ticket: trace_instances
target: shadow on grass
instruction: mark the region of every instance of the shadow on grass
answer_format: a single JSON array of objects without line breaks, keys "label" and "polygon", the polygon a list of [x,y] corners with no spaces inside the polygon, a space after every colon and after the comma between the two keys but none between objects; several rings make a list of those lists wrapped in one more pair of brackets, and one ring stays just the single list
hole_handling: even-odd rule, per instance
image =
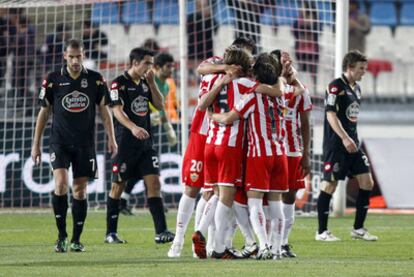
[{"label": "shadow on grass", "polygon": [[[0,266],[19,267],[57,267],[61,268],[63,266],[68,267],[91,266],[101,266],[105,267],[125,265],[134,265],[141,264],[147,267],[151,267],[152,266],[156,267],[161,264],[182,264],[183,266],[187,266],[190,264],[201,264],[205,262],[212,261],[217,261],[212,259],[205,260],[201,260],[192,258],[177,259],[163,258],[137,258],[139,259],[121,260],[112,259],[110,260],[88,260],[64,261],[60,260],[52,261],[41,261],[25,262],[1,263]],[[251,260],[247,259],[246,260],[226,261],[227,262],[239,262],[243,261],[243,263]],[[59,255],[68,255],[66,254],[56,254]],[[251,259],[252,262],[256,260]]]}]

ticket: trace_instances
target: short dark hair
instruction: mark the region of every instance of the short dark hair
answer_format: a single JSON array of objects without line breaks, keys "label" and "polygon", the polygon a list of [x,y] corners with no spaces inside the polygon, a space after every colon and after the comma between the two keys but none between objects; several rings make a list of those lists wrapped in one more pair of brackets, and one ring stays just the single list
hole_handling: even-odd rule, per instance
[{"label": "short dark hair", "polygon": [[255,52],[256,48],[256,44],[254,40],[250,38],[246,37],[238,37],[233,41],[232,45],[237,46],[241,48],[248,48],[252,50],[252,52]]},{"label": "short dark hair", "polygon": [[276,56],[266,53],[262,53],[258,55],[256,59],[255,64],[265,63],[269,63],[271,65],[275,68],[275,73],[278,77],[280,75],[282,70],[281,63],[274,57]]},{"label": "short dark hair", "polygon": [[267,53],[261,53],[257,58],[255,63],[253,67],[253,73],[256,79],[261,83],[265,84],[272,85],[276,84],[280,75],[282,71],[282,67],[280,63],[271,55]]},{"label": "short dark hair", "polygon": [[231,46],[226,49],[224,54],[223,56],[223,60],[224,64],[232,65],[238,65],[242,67],[243,74],[247,74],[251,67],[251,56],[243,49],[236,46]]},{"label": "short dark hair", "polygon": [[282,50],[278,49],[276,49],[270,52],[270,54],[276,58],[279,63],[281,59],[281,56]]},{"label": "short dark hair", "polygon": [[75,49],[79,49],[83,50],[84,49],[84,45],[82,41],[78,39],[70,39],[66,41],[64,49],[66,51],[68,47]]},{"label": "short dark hair", "polygon": [[174,59],[172,55],[168,53],[164,52],[157,54],[154,59],[154,64],[160,67],[164,66],[167,63],[174,62]]},{"label": "short dark hair", "polygon": [[150,49],[151,50],[157,52],[159,52],[160,48],[159,44],[158,43],[155,39],[149,38],[146,40],[145,40],[141,47]]},{"label": "short dark hair", "polygon": [[137,48],[132,49],[129,55],[129,56],[130,63],[131,67],[134,60],[139,61],[141,61],[145,56],[149,56],[153,57],[155,55],[154,51],[151,50],[146,48],[137,47]]},{"label": "short dark hair", "polygon": [[367,58],[364,54],[357,50],[351,50],[344,56],[342,64],[342,69],[344,73],[348,68],[353,68],[356,64],[358,62],[367,62],[368,60]]}]

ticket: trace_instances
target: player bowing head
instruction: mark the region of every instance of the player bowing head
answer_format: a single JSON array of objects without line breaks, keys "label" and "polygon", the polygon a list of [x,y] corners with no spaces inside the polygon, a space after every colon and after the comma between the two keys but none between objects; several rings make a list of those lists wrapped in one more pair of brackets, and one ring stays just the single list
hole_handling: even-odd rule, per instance
[{"label": "player bowing head", "polygon": [[131,76],[133,77],[137,76],[142,77],[146,76],[150,71],[152,68],[154,64],[154,57],[155,53],[152,51],[148,49],[144,48],[135,48],[133,49],[132,49],[129,56],[130,64],[130,72],[135,76]]},{"label": "player bowing head", "polygon": [[71,75],[77,75],[81,72],[84,58],[84,47],[82,42],[73,38],[66,42],[64,54],[64,59],[66,62],[67,67]]}]

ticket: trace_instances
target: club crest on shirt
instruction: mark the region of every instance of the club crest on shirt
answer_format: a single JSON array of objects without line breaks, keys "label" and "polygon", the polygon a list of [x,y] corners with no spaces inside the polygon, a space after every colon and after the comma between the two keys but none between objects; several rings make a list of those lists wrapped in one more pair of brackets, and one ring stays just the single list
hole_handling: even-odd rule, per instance
[{"label": "club crest on shirt", "polygon": [[83,88],[87,88],[88,86],[88,82],[86,78],[83,78],[81,81],[81,87]]},{"label": "club crest on shirt", "polygon": [[198,180],[199,176],[199,174],[195,173],[191,173],[190,176],[192,182],[196,182]]},{"label": "club crest on shirt", "polygon": [[144,83],[143,82],[142,87],[143,91],[146,93],[147,93],[149,89],[147,85]]},{"label": "club crest on shirt", "polygon": [[140,95],[132,101],[131,106],[131,111],[135,114],[139,116],[146,116],[146,115],[148,112],[148,98]]},{"label": "club crest on shirt", "polygon": [[72,92],[63,97],[62,101],[62,105],[64,109],[70,112],[77,113],[81,112],[87,109],[89,105],[90,102],[89,97],[85,94],[76,90]]},{"label": "club crest on shirt", "polygon": [[352,122],[357,122],[358,117],[359,113],[359,104],[356,102],[354,102],[350,104],[346,110],[346,117]]}]

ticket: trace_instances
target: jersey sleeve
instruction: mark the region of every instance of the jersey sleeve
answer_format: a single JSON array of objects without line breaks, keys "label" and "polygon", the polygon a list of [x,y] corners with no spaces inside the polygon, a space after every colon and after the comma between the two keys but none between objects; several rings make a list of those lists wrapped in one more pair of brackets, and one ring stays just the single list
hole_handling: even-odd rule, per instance
[{"label": "jersey sleeve", "polygon": [[107,85],[106,81],[102,75],[99,75],[98,79],[96,82],[98,93],[96,101],[97,106],[98,105],[100,105],[103,100],[104,102],[104,104],[107,105],[109,104],[108,94],[109,94]]},{"label": "jersey sleeve", "polygon": [[238,89],[240,94],[245,94],[253,92],[257,87],[259,84],[259,82],[251,80],[247,78],[240,78],[237,82]]},{"label": "jersey sleeve", "polygon": [[207,93],[212,89],[216,81],[222,78],[223,76],[223,74],[219,74],[213,75],[215,74],[204,75],[200,83],[199,95],[197,96],[200,98]]},{"label": "jersey sleeve", "polygon": [[250,93],[243,95],[240,101],[234,106],[234,110],[239,114],[239,116],[245,119],[254,111],[257,101],[257,99],[255,93]]},{"label": "jersey sleeve", "polygon": [[310,94],[308,89],[306,87],[304,94],[299,97],[301,97],[298,108],[298,112],[307,112],[311,110],[312,110],[313,106],[312,106]]},{"label": "jersey sleeve", "polygon": [[47,107],[53,105],[53,83],[49,75],[43,80],[39,95],[39,102],[42,107]]},{"label": "jersey sleeve", "polygon": [[339,94],[343,89],[338,83],[338,82],[333,81],[335,82],[330,83],[327,89],[325,99],[325,107],[326,111],[332,111],[336,113],[337,111],[338,96]]},{"label": "jersey sleeve", "polygon": [[124,94],[122,92],[122,87],[118,80],[115,79],[111,84],[109,94],[109,105],[112,107],[118,105],[123,105],[123,100],[122,98]]}]

